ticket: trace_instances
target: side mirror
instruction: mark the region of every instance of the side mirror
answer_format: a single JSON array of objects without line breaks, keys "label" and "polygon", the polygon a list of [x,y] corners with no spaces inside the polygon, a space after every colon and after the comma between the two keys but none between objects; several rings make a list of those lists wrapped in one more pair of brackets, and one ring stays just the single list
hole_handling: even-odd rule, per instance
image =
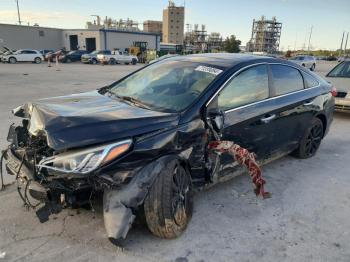
[{"label": "side mirror", "polygon": [[215,108],[216,109],[211,109],[208,111],[208,115],[207,117],[210,122],[210,123],[216,132],[221,133],[222,130],[224,126],[224,113],[222,110]]}]

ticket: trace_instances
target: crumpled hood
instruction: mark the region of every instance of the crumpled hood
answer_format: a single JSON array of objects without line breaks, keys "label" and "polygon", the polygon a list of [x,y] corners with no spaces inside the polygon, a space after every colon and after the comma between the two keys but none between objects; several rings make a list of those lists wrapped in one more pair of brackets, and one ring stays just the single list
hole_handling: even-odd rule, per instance
[{"label": "crumpled hood", "polygon": [[28,103],[14,110],[14,115],[30,119],[29,132],[34,135],[44,133],[47,137],[48,146],[56,150],[61,150],[113,141],[167,128],[172,128],[178,125],[178,114],[164,113],[149,110],[130,105],[108,96],[102,95],[97,91],[38,100],[38,102]]}]

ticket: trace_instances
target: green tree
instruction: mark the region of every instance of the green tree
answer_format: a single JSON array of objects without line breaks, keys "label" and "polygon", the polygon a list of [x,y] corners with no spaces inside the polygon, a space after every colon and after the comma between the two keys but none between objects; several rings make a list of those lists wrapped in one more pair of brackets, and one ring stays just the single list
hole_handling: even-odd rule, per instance
[{"label": "green tree", "polygon": [[241,45],[241,41],[237,39],[236,39],[235,35],[231,35],[230,37],[227,37],[223,43],[223,50],[230,53],[236,53],[240,52],[240,50],[239,46]]}]

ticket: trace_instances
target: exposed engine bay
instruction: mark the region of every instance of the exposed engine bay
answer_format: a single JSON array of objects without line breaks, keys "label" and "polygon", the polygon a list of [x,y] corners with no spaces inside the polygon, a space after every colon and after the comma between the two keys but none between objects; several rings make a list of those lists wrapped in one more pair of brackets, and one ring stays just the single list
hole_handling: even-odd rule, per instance
[{"label": "exposed engine bay", "polygon": [[6,167],[8,174],[16,176],[17,190],[26,207],[35,209],[38,217],[41,222],[47,221],[50,214],[60,212],[62,207],[69,206],[73,207],[75,206],[89,204],[89,196],[91,193],[92,185],[98,185],[95,183],[91,183],[85,179],[81,179],[77,177],[72,178],[62,175],[58,180],[56,171],[46,168],[42,168],[39,163],[55,155],[54,150],[47,146],[45,135],[34,136],[29,134],[28,129],[29,120],[24,119],[21,126],[16,126],[12,125],[9,131],[8,140],[11,144],[7,150],[3,151],[3,156],[6,160]]}]

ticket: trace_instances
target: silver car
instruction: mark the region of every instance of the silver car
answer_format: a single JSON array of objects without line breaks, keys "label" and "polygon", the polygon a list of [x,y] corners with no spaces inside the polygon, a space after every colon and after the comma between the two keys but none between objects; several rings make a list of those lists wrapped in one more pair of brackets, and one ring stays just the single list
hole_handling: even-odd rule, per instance
[{"label": "silver car", "polygon": [[327,81],[331,83],[336,89],[337,93],[335,101],[335,109],[338,111],[350,112],[350,61],[345,61],[335,66],[326,76]]},{"label": "silver car", "polygon": [[289,60],[293,62],[309,69],[312,71],[314,71],[316,67],[316,61],[315,57],[307,55],[300,55],[293,57],[289,59]]}]

